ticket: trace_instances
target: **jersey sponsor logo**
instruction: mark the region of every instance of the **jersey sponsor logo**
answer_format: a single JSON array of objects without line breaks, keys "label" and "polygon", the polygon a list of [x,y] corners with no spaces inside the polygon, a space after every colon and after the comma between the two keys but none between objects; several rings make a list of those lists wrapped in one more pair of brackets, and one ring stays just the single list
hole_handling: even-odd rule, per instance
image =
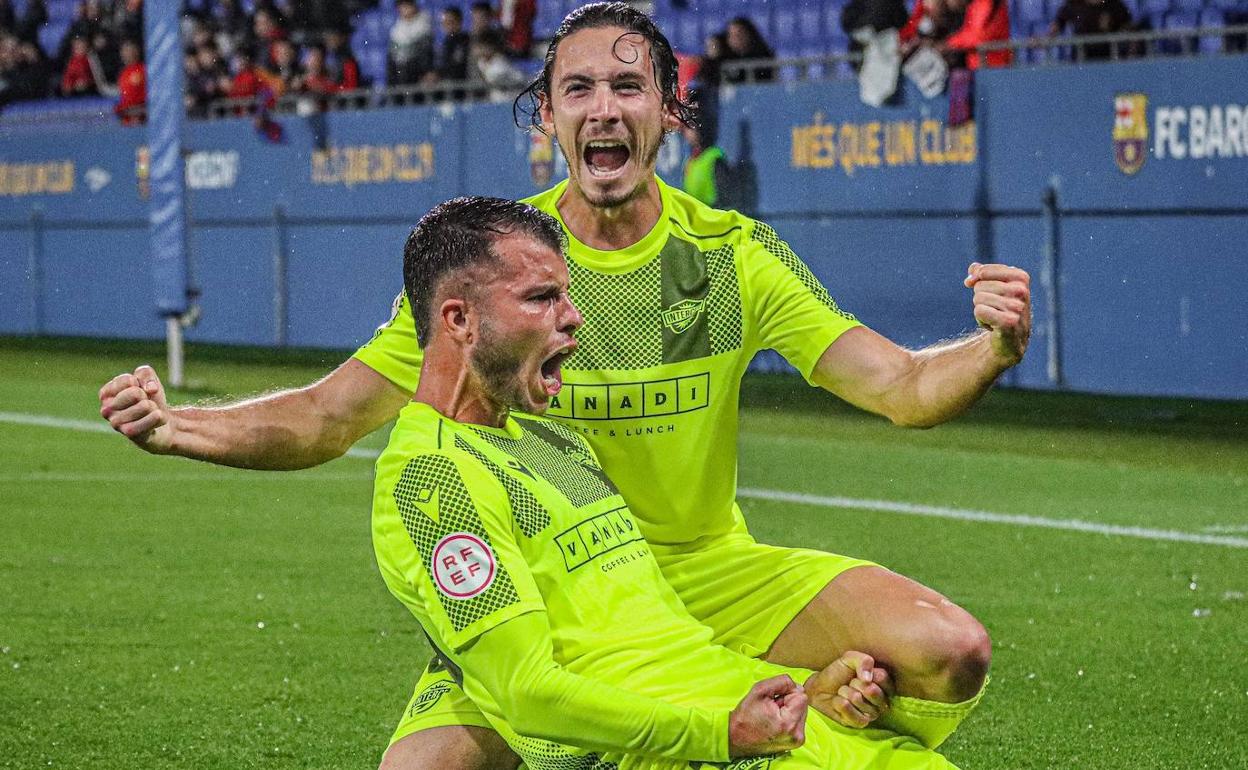
[{"label": "jersey sponsor logo", "polygon": [[441,698],[444,695],[451,690],[451,686],[445,682],[435,682],[421,692],[416,698],[409,709],[408,715],[413,716],[424,713],[432,709]]},{"label": "jersey sponsor logo", "polygon": [[706,303],[705,299],[684,299],[672,305],[661,313],[662,323],[675,334],[680,334],[692,327],[704,310]]},{"label": "jersey sponsor logo", "polygon": [[651,381],[597,385],[565,383],[563,389],[551,400],[547,413],[550,417],[579,420],[621,420],[682,414],[706,408],[709,404],[710,373],[702,373],[682,377]]},{"label": "jersey sponsor logo", "polygon": [[445,536],[435,546],[431,562],[431,572],[440,591],[453,599],[469,599],[486,591],[493,582],[497,571],[496,559],[492,550],[483,540],[469,533],[460,532]]},{"label": "jersey sponsor logo", "polygon": [[1145,148],[1148,137],[1147,110],[1147,96],[1142,93],[1119,93],[1114,98],[1114,120],[1112,136],[1116,163],[1122,172],[1129,175],[1135,174],[1141,169],[1146,157]]},{"label": "jersey sponsor logo", "polygon": [[566,570],[570,572],[604,555],[635,542],[644,540],[636,524],[624,506],[583,521],[556,536],[555,541],[564,559]]}]

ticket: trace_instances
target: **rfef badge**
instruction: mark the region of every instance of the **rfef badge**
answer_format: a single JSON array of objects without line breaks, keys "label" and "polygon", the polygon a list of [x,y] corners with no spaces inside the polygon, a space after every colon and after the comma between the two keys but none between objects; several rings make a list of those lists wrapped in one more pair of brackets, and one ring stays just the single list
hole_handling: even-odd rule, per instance
[{"label": "rfef badge", "polygon": [[1148,135],[1147,114],[1147,95],[1140,93],[1123,93],[1115,95],[1114,104],[1114,117],[1113,140],[1116,164],[1124,174],[1132,175],[1139,171],[1145,160]]}]

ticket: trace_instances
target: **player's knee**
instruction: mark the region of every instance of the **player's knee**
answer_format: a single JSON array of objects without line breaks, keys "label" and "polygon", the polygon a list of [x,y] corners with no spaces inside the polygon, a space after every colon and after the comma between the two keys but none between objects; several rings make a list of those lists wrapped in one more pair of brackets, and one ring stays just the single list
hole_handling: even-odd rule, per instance
[{"label": "player's knee", "polygon": [[928,651],[927,671],[930,678],[927,689],[938,699],[948,702],[959,702],[974,697],[981,689],[988,673],[991,660],[991,641],[986,630],[978,621],[968,614],[960,613],[960,617],[950,619],[935,637]]}]

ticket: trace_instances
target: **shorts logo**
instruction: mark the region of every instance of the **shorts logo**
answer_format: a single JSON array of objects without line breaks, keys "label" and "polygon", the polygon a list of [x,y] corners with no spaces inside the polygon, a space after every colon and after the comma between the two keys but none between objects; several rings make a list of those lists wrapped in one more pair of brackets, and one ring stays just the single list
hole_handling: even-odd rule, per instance
[{"label": "shorts logo", "polygon": [[448,535],[440,540],[435,547],[431,562],[431,573],[440,591],[453,599],[469,599],[486,591],[494,580],[497,571],[495,557],[489,546],[481,539],[473,535],[461,532]]},{"label": "shorts logo", "polygon": [[692,327],[705,308],[705,299],[683,299],[661,312],[662,323],[675,334],[680,334]]},{"label": "shorts logo", "polygon": [[1147,110],[1147,95],[1140,93],[1120,93],[1114,97],[1114,115],[1113,140],[1115,160],[1119,168],[1124,174],[1133,175],[1141,169],[1147,156],[1145,150],[1148,137]]},{"label": "shorts logo", "polygon": [[445,682],[435,682],[421,692],[414,701],[409,709],[409,716],[412,716],[423,713],[431,709],[451,688],[449,684]]}]

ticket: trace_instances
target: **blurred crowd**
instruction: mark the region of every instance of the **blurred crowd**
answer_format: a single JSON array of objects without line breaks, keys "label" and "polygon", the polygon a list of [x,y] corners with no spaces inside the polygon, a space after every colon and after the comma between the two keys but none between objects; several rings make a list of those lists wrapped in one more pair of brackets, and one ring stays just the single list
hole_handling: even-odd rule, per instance
[{"label": "blurred crowd", "polygon": [[[183,33],[187,108],[191,115],[206,115],[210,104],[224,100],[262,100],[273,106],[285,95],[305,95],[315,98],[371,87],[351,46],[354,16],[377,6],[380,0],[254,0],[247,11],[239,0],[187,0],[183,4]],[[55,51],[41,46],[40,31],[49,21],[47,0],[29,0],[19,14],[12,0],[0,0],[0,108],[17,101],[89,96],[117,98],[117,115],[128,124],[142,121],[146,97],[146,73],[143,62],[143,0],[81,0]],[[531,55],[536,0],[503,0],[497,9],[484,0],[442,10],[437,20],[415,0],[396,0],[396,18],[386,40],[387,54],[383,85],[423,92],[444,83],[473,83],[498,96],[512,91],[526,79],[514,60]]]}]

